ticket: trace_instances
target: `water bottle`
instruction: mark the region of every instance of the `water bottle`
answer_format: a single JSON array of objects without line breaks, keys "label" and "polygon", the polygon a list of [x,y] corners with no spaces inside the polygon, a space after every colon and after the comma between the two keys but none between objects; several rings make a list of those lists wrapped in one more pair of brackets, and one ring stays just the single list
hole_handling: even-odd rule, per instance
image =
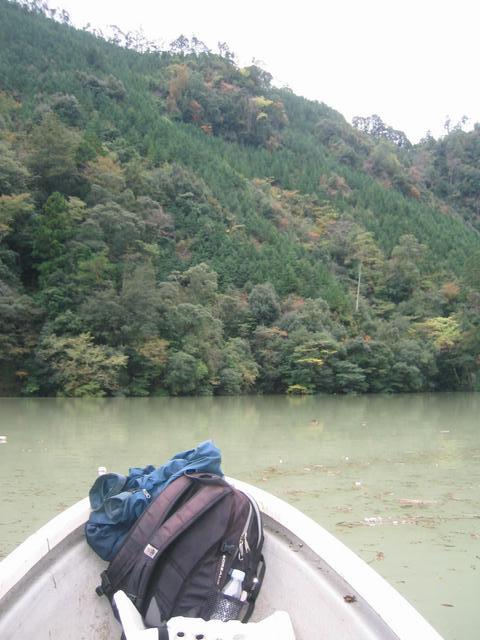
[{"label": "water bottle", "polygon": [[242,587],[245,574],[242,570],[233,569],[229,580],[222,591],[218,594],[210,619],[213,619],[225,621],[238,619],[241,610],[243,605],[242,596]]},{"label": "water bottle", "polygon": [[224,594],[235,598],[240,599],[242,591],[243,580],[245,577],[245,573],[242,571],[234,568],[231,572],[231,577],[225,586],[223,590]]}]

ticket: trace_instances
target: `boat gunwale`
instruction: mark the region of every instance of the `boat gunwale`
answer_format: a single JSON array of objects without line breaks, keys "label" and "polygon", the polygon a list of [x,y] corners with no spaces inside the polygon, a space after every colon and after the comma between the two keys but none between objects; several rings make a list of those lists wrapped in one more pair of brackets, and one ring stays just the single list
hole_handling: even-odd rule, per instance
[{"label": "boat gunwale", "polygon": [[[225,478],[230,482],[253,497],[259,505],[260,510],[301,541],[356,592],[397,636],[401,640],[413,640],[420,637],[424,640],[443,640],[438,633],[406,599],[372,568],[341,542],[317,523],[296,508],[264,490],[236,479]],[[90,506],[88,498],[84,498],[52,519],[29,537],[0,562],[0,603],[22,578],[43,558],[69,535],[84,524],[90,515]]]},{"label": "boat gunwale", "polygon": [[235,479],[228,478],[235,486],[251,494],[260,506],[260,510],[268,515],[297,537],[317,555],[364,600],[397,636],[401,640],[443,640],[442,636],[430,624],[401,594],[371,567],[343,543],[312,519],[296,508],[270,493]]}]

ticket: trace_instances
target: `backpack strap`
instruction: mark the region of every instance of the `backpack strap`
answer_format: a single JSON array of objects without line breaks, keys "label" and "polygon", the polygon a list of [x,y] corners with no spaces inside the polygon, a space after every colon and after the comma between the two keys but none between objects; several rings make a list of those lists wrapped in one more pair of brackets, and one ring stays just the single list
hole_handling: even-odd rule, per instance
[{"label": "backpack strap", "polygon": [[[167,552],[161,562],[161,568],[159,577],[154,574],[148,587],[145,617],[146,623],[154,622],[158,617],[158,612],[167,619],[175,615],[183,615],[187,617],[204,617],[210,608],[212,591],[215,587],[214,583],[204,582],[205,577],[191,579],[192,575],[207,557],[210,563],[211,579],[216,581],[217,586],[222,575],[226,575],[237,549],[238,535],[227,535],[236,512],[235,490],[212,504],[208,512],[198,518],[190,529],[175,542],[171,553]],[[188,598],[184,599],[184,592],[188,591]],[[153,598],[156,603],[151,610]],[[179,609],[179,602],[183,603]]]},{"label": "backpack strap", "polygon": [[253,612],[255,605],[256,599],[262,585],[266,570],[266,566],[263,554],[260,557],[259,564],[257,568],[257,573],[254,580],[253,586],[247,598],[247,602],[248,604],[247,609],[242,619],[244,623],[248,622]]}]

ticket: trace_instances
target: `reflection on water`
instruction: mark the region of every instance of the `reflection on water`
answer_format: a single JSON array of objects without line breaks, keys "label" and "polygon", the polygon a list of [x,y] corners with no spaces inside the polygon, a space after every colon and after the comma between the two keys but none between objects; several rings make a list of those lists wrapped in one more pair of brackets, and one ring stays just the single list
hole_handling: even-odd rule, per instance
[{"label": "reflection on water", "polygon": [[444,394],[388,397],[267,397],[174,399],[56,400],[0,399],[0,435],[7,435],[7,443],[0,443],[0,476],[2,491],[0,522],[0,556],[6,553],[50,517],[86,495],[100,465],[125,473],[129,466],[158,465],[177,452],[211,437],[222,450],[224,472],[261,486],[299,507],[351,547],[405,595],[449,640],[474,638],[480,625],[480,611],[476,603],[480,573],[480,394]]}]

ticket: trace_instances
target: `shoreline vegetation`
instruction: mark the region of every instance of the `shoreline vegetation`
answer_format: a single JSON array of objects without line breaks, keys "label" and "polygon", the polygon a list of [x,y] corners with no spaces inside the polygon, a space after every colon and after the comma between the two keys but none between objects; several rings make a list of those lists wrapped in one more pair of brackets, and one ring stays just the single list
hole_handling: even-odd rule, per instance
[{"label": "shoreline vegetation", "polygon": [[226,43],[213,53],[199,39],[180,37],[165,51],[139,34],[75,29],[65,12],[53,11],[45,3],[0,1],[0,339],[0,395],[89,397],[106,396],[362,393],[480,390],[480,123],[468,132],[448,121],[445,136],[437,140],[428,134],[417,146],[376,116],[354,118],[353,127],[335,110],[273,86],[270,74],[254,65],[240,69]]}]

